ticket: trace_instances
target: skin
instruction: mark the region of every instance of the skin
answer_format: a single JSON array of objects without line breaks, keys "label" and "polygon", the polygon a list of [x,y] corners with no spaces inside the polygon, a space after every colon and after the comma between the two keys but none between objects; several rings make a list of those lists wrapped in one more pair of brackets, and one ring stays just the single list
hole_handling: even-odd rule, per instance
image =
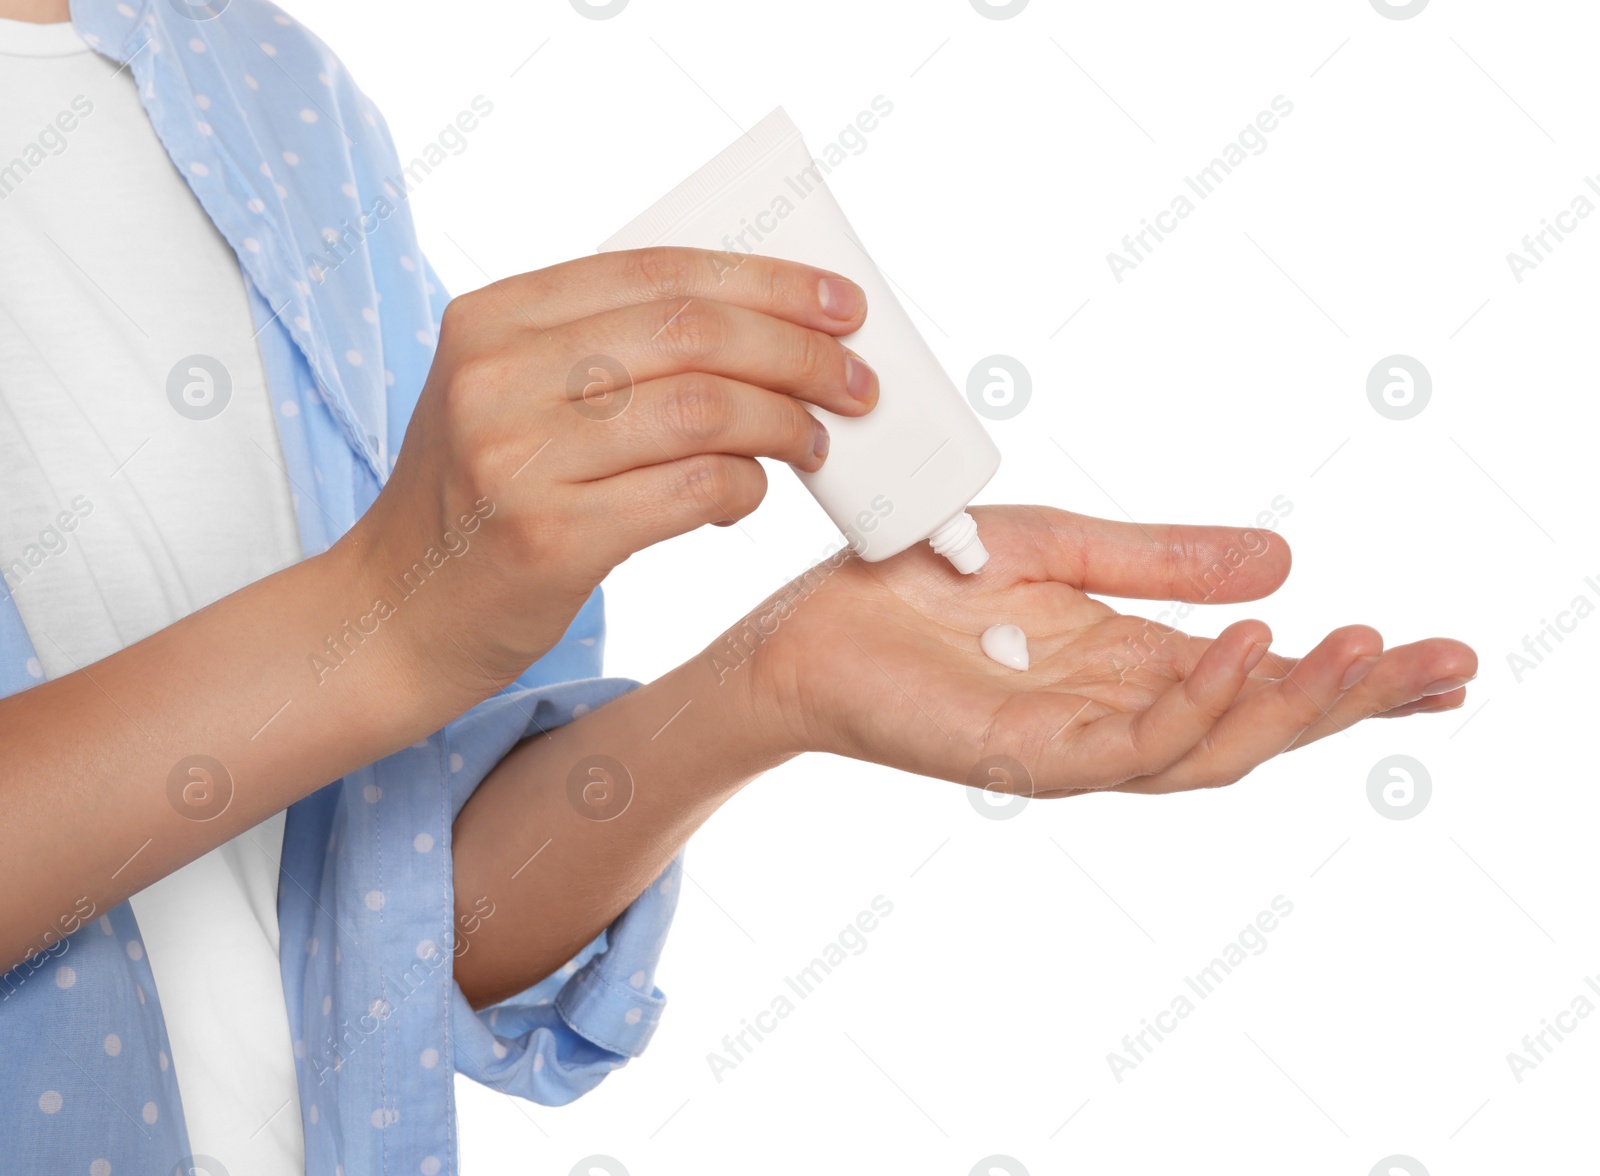
[{"label": "skin", "polygon": [[[534,952],[554,941],[556,959],[574,953],[656,875],[695,827],[761,771],[808,750],[828,751],[964,784],[981,758],[1003,753],[1024,763],[1033,779],[981,778],[982,785],[1051,798],[1098,791],[1160,793],[1232,784],[1261,762],[1367,719],[1461,707],[1477,656],[1459,641],[1435,638],[1384,651],[1378,633],[1362,625],[1336,629],[1302,660],[1271,653],[1267,625],[1254,619],[1231,624],[1216,640],[1192,637],[1117,610],[1087,594],[1198,601],[1204,578],[1230,550],[1258,551],[1204,598],[1215,604],[1256,599],[1277,589],[1289,571],[1289,547],[1271,532],[1110,522],[1043,507],[999,506],[972,510],[992,558],[978,575],[962,578],[924,545],[877,564],[849,557],[779,620],[775,632],[737,665],[722,640],[670,674],[563,728],[521,744],[486,780],[456,821],[456,845],[473,847],[456,865],[458,913],[467,918],[472,895],[488,895],[497,911],[457,963],[457,977],[473,1001],[487,1004],[521,990]],[[628,768],[633,801],[620,817],[597,823],[573,810],[562,786],[572,765],[594,753],[610,755]],[[1033,659],[1026,673],[999,666],[979,651],[981,631],[1002,621],[1023,627]],[[513,934],[487,934],[500,917]],[[751,612],[751,619],[771,616],[771,602]],[[557,910],[549,902],[555,890],[568,896]],[[652,734],[690,702],[658,739]]]},{"label": "skin", "polygon": [[69,20],[69,0],[3,0],[0,4],[0,18],[33,23],[57,23]]},{"label": "skin", "polygon": [[[422,738],[505,686],[558,641],[597,584],[632,552],[704,524],[742,517],[757,505],[767,485],[756,454],[817,468],[823,432],[800,401],[859,416],[876,402],[876,377],[835,340],[864,321],[865,303],[854,284],[810,267],[755,258],[733,270],[712,254],[660,250],[602,255],[514,277],[454,300],[443,315],[438,349],[391,477],[371,509],[328,551],[261,580],[92,665],[0,701],[0,964],[7,967],[49,944],[64,913],[106,909],[325,784]],[[312,660],[433,547],[458,551],[330,673]],[[635,377],[626,414],[601,423],[580,412],[568,376],[598,351],[622,357]],[[197,753],[221,762],[220,789],[233,795],[221,814],[202,821],[171,799],[173,773]],[[528,960],[553,972],[572,924],[563,916]],[[607,921],[586,898],[572,912],[592,938]],[[485,922],[482,938],[524,938],[502,920]],[[456,848],[456,867],[474,870],[477,850],[470,839]],[[632,879],[633,863],[617,863],[617,874]]]},{"label": "skin", "polygon": [[[0,702],[0,968],[46,945],[54,918],[88,900],[103,911],[326,783],[411,743],[505,686],[558,640],[595,585],[633,552],[705,524],[728,524],[755,509],[767,486],[757,455],[817,469],[826,439],[801,401],[857,416],[876,403],[876,378],[833,338],[857,330],[867,310],[854,284],[808,266],[679,250],[652,250],[583,259],[500,282],[454,300],[393,476],[370,511],[329,551],[262,580],[99,662]],[[669,674],[547,735],[522,742],[491,772],[460,813],[454,831],[455,890],[462,926],[477,926],[454,974],[477,1008],[549,975],[621,912],[719,805],[762,772],[807,750],[834,752],[963,783],[980,757],[1004,753],[1026,764],[1031,779],[1002,785],[1048,797],[1095,791],[1161,792],[1229,784],[1266,759],[1363,719],[1458,707],[1477,660],[1465,645],[1440,638],[1388,650],[1367,627],[1339,628],[1300,661],[1269,654],[1266,625],[1240,621],[1213,641],[1152,628],[1086,594],[1186,600],[1232,546],[1253,552],[1206,600],[1253,600],[1273,591],[1289,570],[1288,547],[1261,532],[1116,524],[1034,506],[975,510],[992,561],[977,577],[960,578],[923,547],[876,565],[849,558],[827,572],[742,664],[728,671],[722,641]],[[305,659],[470,513],[481,516],[468,554],[451,560],[370,640],[319,685]],[[596,821],[567,799],[567,772],[593,753],[620,760],[634,783],[633,803],[616,820]],[[235,793],[226,811],[207,822],[190,821],[166,796],[173,764],[198,752],[223,762]],[[603,422],[577,411],[568,377],[595,353],[620,359],[633,379],[627,410]],[[1034,667],[1020,675],[982,657],[976,635],[1001,620],[1028,632]],[[0,0],[0,18],[65,21],[62,2]],[[495,918],[475,919],[482,896],[495,902]]]}]

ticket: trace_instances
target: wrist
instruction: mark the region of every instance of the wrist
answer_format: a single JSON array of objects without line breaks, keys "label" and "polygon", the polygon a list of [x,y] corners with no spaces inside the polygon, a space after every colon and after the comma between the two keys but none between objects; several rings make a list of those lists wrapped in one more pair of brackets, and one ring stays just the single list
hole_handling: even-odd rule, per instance
[{"label": "wrist", "polygon": [[364,665],[361,677],[381,682],[384,706],[392,708],[409,726],[431,732],[493,693],[500,686],[483,675],[463,676],[456,661],[444,658],[436,645],[445,628],[429,616],[430,596],[444,598],[445,585],[408,594],[404,583],[397,581],[387,553],[359,524],[311,562],[318,564],[327,629],[319,659],[322,674],[348,676],[351,666]]},{"label": "wrist", "polygon": [[778,684],[792,677],[787,661],[777,648],[746,640],[748,625],[742,621],[740,626],[724,634],[681,669],[693,673],[699,685],[699,692],[713,701],[707,712],[715,711],[721,732],[744,754],[776,766],[812,748],[799,708],[784,702],[794,692],[780,689]]},{"label": "wrist", "polygon": [[671,702],[670,716],[680,705],[686,708],[659,738],[664,740],[679,723],[685,726],[678,738],[703,738],[716,745],[719,757],[738,767],[734,774],[749,778],[780,765],[805,750],[786,727],[781,711],[748,665],[730,668],[727,659],[717,655],[715,646],[688,661],[645,689],[661,691],[664,706]]}]

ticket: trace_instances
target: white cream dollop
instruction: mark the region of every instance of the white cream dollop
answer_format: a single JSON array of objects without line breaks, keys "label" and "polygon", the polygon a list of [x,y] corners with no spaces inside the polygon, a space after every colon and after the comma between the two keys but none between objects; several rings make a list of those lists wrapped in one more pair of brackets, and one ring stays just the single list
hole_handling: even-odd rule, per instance
[{"label": "white cream dollop", "polygon": [[1015,669],[1025,671],[1029,668],[1030,662],[1025,632],[1015,624],[997,624],[984,631],[980,639],[981,650],[992,660]]}]

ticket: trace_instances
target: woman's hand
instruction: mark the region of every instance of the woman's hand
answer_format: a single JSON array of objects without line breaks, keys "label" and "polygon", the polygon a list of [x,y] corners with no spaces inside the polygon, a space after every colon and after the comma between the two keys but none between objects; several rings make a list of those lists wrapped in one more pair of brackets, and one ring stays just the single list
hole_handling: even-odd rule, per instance
[{"label": "woman's hand", "polygon": [[[859,288],[829,272],[772,259],[664,249],[608,254],[501,281],[449,304],[435,361],[388,484],[356,526],[328,551],[260,580],[94,665],[0,701],[0,860],[0,971],[34,951],[61,912],[106,909],[332,780],[414,742],[505,685],[556,643],[605,573],[635,550],[704,523],[736,519],[755,507],[766,486],[756,455],[818,469],[827,437],[804,404],[859,416],[876,402],[876,376],[835,339],[858,329],[867,311]],[[188,758],[200,754],[222,767],[231,800],[220,816],[195,819],[168,792]]]},{"label": "woman's hand", "polygon": [[809,472],[821,467],[828,434],[801,401],[852,417],[869,411],[877,397],[876,375],[834,338],[859,329],[867,309],[857,286],[824,270],[769,258],[661,248],[604,254],[504,280],[453,300],[444,313],[435,361],[406,435],[392,479],[350,535],[375,587],[398,581],[433,549],[433,569],[449,581],[448,590],[428,593],[400,614],[423,664],[464,675],[481,694],[512,680],[557,641],[592,590],[612,568],[637,550],[709,522],[728,523],[755,509],[767,487],[757,456],[777,458]]},{"label": "woman's hand", "polygon": [[[1160,793],[1230,783],[1270,757],[1366,718],[1460,706],[1477,658],[1461,643],[1438,638],[1384,652],[1378,634],[1360,625],[1339,629],[1298,662],[1271,654],[1266,625],[1243,620],[1214,640],[1186,636],[1168,625],[1121,614],[1085,593],[1219,603],[1259,598],[1280,586],[1290,565],[1287,544],[1271,531],[1119,524],[1034,506],[974,509],[990,560],[977,575],[962,577],[924,546],[874,565],[849,556],[819,565],[764,603],[699,658],[541,738],[524,741],[480,786],[455,822],[457,912],[481,895],[514,914],[487,928],[457,965],[457,978],[477,1008],[504,998],[559,966],[632,900],[709,814],[753,777],[804,750],[826,751],[978,786],[1050,797],[1104,789]],[[596,822],[560,786],[575,764],[601,753],[623,767],[630,801],[622,817]],[[989,660],[979,649],[979,634],[996,623],[1015,623],[1027,632],[1032,666],[1020,673]],[[542,845],[536,866],[516,877],[531,848]],[[1182,607],[1158,612],[1158,622],[1182,619]]]},{"label": "woman's hand", "polygon": [[[1284,658],[1269,651],[1270,632],[1260,620],[1238,621],[1214,640],[1187,636],[1168,625],[1120,613],[1087,593],[1219,604],[1259,598],[1277,589],[1291,561],[1284,539],[1268,531],[1115,523],[1042,507],[974,508],[990,561],[978,574],[962,577],[923,546],[875,565],[850,557],[822,565],[778,594],[707,652],[723,683],[736,677],[784,751],[822,750],[950,780],[1050,797],[1099,790],[1165,792],[1229,784],[1269,758],[1375,715],[1392,716],[1457,707],[1476,668],[1476,654],[1462,643],[1439,637],[1386,651],[1377,632],[1362,625],[1336,629],[1303,659]],[[981,632],[1000,622],[1019,625],[1027,635],[1031,667],[1020,672],[989,660],[978,647]],[[989,770],[995,755],[1020,761],[1027,777]]]}]

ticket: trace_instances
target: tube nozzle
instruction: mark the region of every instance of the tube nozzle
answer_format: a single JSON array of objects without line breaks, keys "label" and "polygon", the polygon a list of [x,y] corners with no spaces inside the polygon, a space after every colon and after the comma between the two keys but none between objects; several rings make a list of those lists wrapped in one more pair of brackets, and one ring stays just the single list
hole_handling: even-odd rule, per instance
[{"label": "tube nozzle", "polygon": [[964,511],[931,533],[928,541],[936,553],[944,556],[957,571],[965,575],[975,573],[985,565],[990,556],[979,537],[975,520]]}]

